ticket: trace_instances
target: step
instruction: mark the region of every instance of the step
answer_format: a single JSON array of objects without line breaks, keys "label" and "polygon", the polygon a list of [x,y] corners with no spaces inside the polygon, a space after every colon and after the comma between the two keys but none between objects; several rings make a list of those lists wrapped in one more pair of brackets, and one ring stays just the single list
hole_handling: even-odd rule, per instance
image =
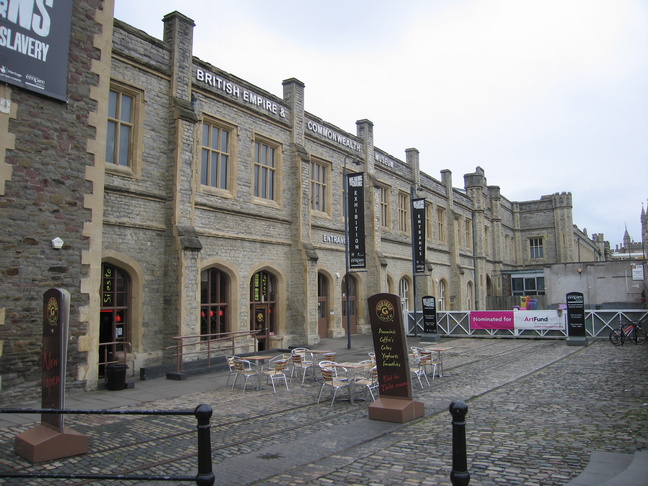
[{"label": "step", "polygon": [[648,474],[642,467],[648,466],[648,451],[639,451],[634,454],[615,453],[599,451],[593,451],[588,464],[581,474],[569,482],[564,486],[648,486]]},{"label": "step", "polygon": [[634,455],[632,462],[626,469],[604,483],[603,486],[648,486],[648,451],[637,451]]}]

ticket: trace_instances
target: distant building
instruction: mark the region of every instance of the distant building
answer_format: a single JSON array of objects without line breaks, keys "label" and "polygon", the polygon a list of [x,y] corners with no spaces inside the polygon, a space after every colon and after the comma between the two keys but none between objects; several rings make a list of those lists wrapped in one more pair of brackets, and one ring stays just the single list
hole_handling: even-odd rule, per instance
[{"label": "distant building", "polygon": [[647,259],[647,254],[646,245],[648,241],[648,217],[644,208],[642,205],[641,217],[640,215],[641,227],[641,241],[634,241],[630,235],[626,227],[623,238],[623,244],[619,245],[616,245],[614,252],[612,254],[612,259],[619,260]]},{"label": "distant building", "polygon": [[[349,321],[351,333],[369,333],[366,297],[382,291],[400,295],[404,312],[419,307],[422,295],[436,296],[438,311],[511,307],[521,297],[545,295],[544,269],[549,265],[605,260],[603,234],[590,238],[573,224],[571,194],[562,192],[519,203],[504,198],[498,186],[488,185],[482,167],[464,176],[463,188],[454,187],[451,170],[441,170],[440,180],[420,171],[419,151],[407,148],[402,160],[374,146],[373,122],[357,120],[355,133],[349,133],[305,110],[305,85],[297,79],[284,80],[282,98],[192,56],[194,22],[176,11],[164,17],[164,37],[161,41],[112,17],[113,1],[74,0],[66,103],[19,87],[5,87],[0,115],[0,272],[0,400],[5,403],[32,396],[40,379],[40,340],[43,292],[54,286],[71,292],[70,339],[67,370],[69,388],[90,389],[100,384],[106,362],[127,352],[136,373],[174,364],[173,337],[231,332],[245,333],[239,343],[248,347],[281,348],[345,335]],[[349,220],[364,216],[365,244],[358,256],[363,268],[351,272],[346,293],[344,187],[343,172],[363,175],[364,199],[358,199]],[[425,255],[413,276],[412,224]],[[414,199],[422,212],[422,219],[412,220]],[[248,334],[254,329],[265,331],[258,340]],[[65,242],[60,250],[51,241],[57,237]]]}]

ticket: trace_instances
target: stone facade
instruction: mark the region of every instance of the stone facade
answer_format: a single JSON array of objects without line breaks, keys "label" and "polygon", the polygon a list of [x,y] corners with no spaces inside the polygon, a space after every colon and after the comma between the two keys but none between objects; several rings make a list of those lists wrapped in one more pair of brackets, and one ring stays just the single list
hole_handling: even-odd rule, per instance
[{"label": "stone facade", "polygon": [[[192,56],[194,22],[176,11],[166,16],[162,41],[111,17],[112,1],[74,1],[68,105],[11,89],[12,111],[0,116],[0,195],[2,238],[0,306],[2,401],[28,395],[39,380],[41,296],[52,285],[72,292],[71,336],[68,369],[69,387],[90,389],[98,385],[105,360],[104,316],[111,318],[112,339],[129,343],[127,350],[134,371],[173,363],[173,337],[200,334],[218,313],[220,331],[248,333],[261,318],[269,330],[265,347],[282,348],[346,334],[344,171],[364,173],[366,268],[351,274],[351,306],[355,332],[368,333],[366,297],[384,291],[400,294],[406,309],[413,310],[423,295],[436,295],[439,310],[486,309],[487,297],[508,294],[512,272],[539,271],[547,264],[600,259],[599,245],[573,225],[571,194],[547,195],[536,201],[512,202],[501,195],[499,187],[488,185],[483,168],[464,176],[464,188],[455,188],[451,171],[443,170],[439,180],[420,171],[420,153],[414,148],[406,149],[404,161],[374,146],[373,123],[359,119],[355,133],[348,133],[306,111],[304,83],[295,79],[285,79],[281,98]],[[129,164],[106,161],[106,147],[114,93],[131,99]],[[411,197],[426,199],[426,273],[412,277]],[[203,154],[216,153],[228,160],[223,184],[204,179]],[[108,276],[117,271],[122,278],[124,305],[106,307]],[[228,135],[226,150],[210,152],[204,143],[206,130]],[[63,250],[52,250],[50,240],[58,235],[66,241]],[[247,335],[239,339],[253,347],[256,341]],[[260,163],[262,153],[270,158],[271,166]]]}]

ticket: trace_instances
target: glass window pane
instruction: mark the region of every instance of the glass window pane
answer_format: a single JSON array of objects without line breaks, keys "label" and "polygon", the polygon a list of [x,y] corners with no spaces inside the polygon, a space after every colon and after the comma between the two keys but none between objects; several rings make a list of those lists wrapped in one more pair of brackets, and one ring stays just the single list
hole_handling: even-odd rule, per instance
[{"label": "glass window pane", "polygon": [[203,123],[202,144],[205,148],[209,146],[209,129],[210,129],[209,125]]},{"label": "glass window pane", "polygon": [[221,130],[221,151],[226,153],[229,152],[229,132],[225,130]]},{"label": "glass window pane", "polygon": [[202,151],[201,170],[201,184],[206,185],[208,184],[208,162],[209,154],[207,150],[203,149]]},{"label": "glass window pane", "polygon": [[226,155],[221,155],[220,172],[220,187],[223,189],[227,189],[227,181],[228,173],[227,175],[228,167],[228,156]]},{"label": "glass window pane", "polygon": [[115,163],[115,147],[116,127],[116,123],[109,120],[107,130],[106,158],[107,162]]},{"label": "glass window pane", "polygon": [[110,91],[109,96],[109,101],[108,116],[111,118],[117,118],[117,101],[118,95],[115,91]]},{"label": "glass window pane", "polygon": [[218,153],[212,151],[211,156],[211,162],[210,166],[211,174],[211,180],[210,185],[213,187],[218,187],[217,183],[218,171]]},{"label": "glass window pane", "polygon": [[129,151],[130,143],[130,130],[131,130],[129,126],[121,125],[119,135],[119,165],[126,166],[130,165]]},{"label": "glass window pane", "polygon": [[512,281],[512,287],[513,291],[520,292],[524,290],[523,282],[523,278],[513,278]]},{"label": "glass window pane", "polygon": [[530,290],[536,290],[536,283],[535,278],[525,278],[524,280],[525,290],[529,291]]},{"label": "glass window pane", "polygon": [[132,97],[122,94],[121,96],[122,100],[121,107],[120,120],[126,122],[131,123],[131,117]]}]

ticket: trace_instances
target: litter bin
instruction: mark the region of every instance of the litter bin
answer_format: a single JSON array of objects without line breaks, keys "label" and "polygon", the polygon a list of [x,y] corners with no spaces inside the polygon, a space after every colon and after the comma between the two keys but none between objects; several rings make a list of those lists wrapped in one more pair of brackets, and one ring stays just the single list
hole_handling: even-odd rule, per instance
[{"label": "litter bin", "polygon": [[124,364],[114,363],[106,365],[106,372],[105,376],[106,384],[106,388],[109,390],[122,390],[126,388],[126,371],[128,368],[128,366]]}]

